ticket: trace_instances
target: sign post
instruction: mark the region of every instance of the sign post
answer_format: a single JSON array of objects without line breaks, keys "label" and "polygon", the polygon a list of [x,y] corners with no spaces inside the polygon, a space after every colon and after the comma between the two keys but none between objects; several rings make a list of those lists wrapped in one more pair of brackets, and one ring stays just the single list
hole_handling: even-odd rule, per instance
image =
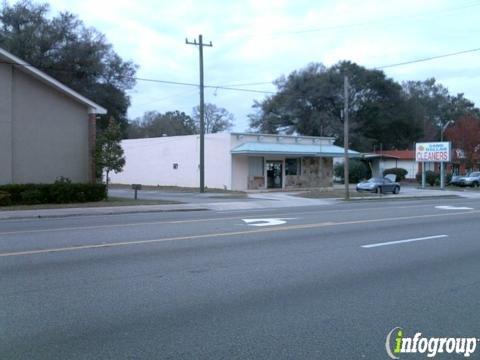
[{"label": "sign post", "polygon": [[440,164],[440,189],[443,190],[444,190],[445,186],[445,173],[444,164],[442,161]]},{"label": "sign post", "polygon": [[426,178],[425,168],[425,164],[431,162],[440,162],[441,176],[440,183],[443,190],[445,182],[444,164],[451,161],[451,142],[429,142],[427,143],[416,143],[416,161],[422,163],[422,188],[426,187],[425,186]]},{"label": "sign post", "polygon": [[142,185],[140,184],[132,184],[132,188],[134,191],[134,200],[137,200],[138,196],[137,195],[138,190],[141,190],[142,189]]},{"label": "sign post", "polygon": [[426,179],[425,162],[421,162],[422,167],[421,182],[422,182],[421,184],[422,188],[425,188],[426,180]]}]

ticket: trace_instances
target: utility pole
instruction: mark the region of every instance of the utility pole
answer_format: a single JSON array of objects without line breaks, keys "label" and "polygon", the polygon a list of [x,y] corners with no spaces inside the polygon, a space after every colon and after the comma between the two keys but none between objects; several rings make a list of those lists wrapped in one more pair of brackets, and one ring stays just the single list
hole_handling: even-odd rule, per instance
[{"label": "utility pole", "polygon": [[211,41],[207,44],[203,43],[203,39],[202,35],[199,35],[198,42],[195,38],[193,42],[188,41],[188,38],[186,38],[185,43],[190,45],[199,46],[199,57],[200,79],[200,103],[199,107],[200,117],[200,177],[200,192],[203,193],[205,192],[204,159],[204,135],[205,131],[204,108],[204,82],[203,59],[203,46],[212,47],[213,45]]},{"label": "utility pole", "polygon": [[348,81],[348,77],[344,75],[344,109],[343,113],[344,123],[344,173],[345,195],[345,200],[350,200],[349,187],[349,157],[348,153],[349,143],[349,136],[348,113],[348,88],[349,86]]},{"label": "utility pole", "polygon": [[[440,179],[440,186],[441,190],[444,190],[445,188],[445,164],[444,162],[440,162],[440,174],[441,172]],[[442,126],[441,131],[441,140],[439,141],[443,142],[444,138],[444,133],[448,126],[454,122],[451,120],[449,120]]]}]

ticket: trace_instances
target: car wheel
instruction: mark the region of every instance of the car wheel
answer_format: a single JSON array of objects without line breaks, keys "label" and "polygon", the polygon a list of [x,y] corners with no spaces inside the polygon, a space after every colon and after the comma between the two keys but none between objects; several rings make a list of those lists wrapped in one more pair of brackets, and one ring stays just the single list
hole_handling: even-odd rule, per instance
[{"label": "car wheel", "polygon": [[393,192],[393,194],[399,194],[400,190],[400,187],[396,186],[395,185]]}]

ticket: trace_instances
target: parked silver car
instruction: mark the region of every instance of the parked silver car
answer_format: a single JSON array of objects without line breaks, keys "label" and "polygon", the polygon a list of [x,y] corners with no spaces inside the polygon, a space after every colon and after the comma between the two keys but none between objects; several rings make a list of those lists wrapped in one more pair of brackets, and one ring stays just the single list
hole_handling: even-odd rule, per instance
[{"label": "parked silver car", "polygon": [[456,179],[455,184],[459,185],[460,186],[465,186],[478,187],[480,184],[480,171],[475,171],[477,172],[472,172],[465,176]]},{"label": "parked silver car", "polygon": [[457,175],[453,175],[450,180],[449,185],[461,186],[460,185],[461,181],[464,176]]},{"label": "parked silver car", "polygon": [[356,189],[359,192],[363,192],[384,193],[391,192],[394,194],[398,194],[400,191],[400,184],[386,177],[383,178],[379,177],[375,177],[370,179],[363,181],[357,184]]}]

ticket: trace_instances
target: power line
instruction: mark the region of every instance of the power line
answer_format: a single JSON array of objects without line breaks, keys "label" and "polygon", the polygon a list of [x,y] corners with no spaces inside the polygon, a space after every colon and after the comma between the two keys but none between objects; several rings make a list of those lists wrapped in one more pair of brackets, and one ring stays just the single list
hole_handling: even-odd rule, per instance
[{"label": "power line", "polygon": [[417,63],[430,61],[432,60],[449,57],[455,56],[463,54],[471,53],[480,51],[480,48],[474,48],[476,49],[472,49],[451,53],[434,56],[423,58],[416,59],[408,61],[397,63],[375,67],[375,69],[382,69],[395,67],[400,66]]},{"label": "power line", "polygon": [[[138,106],[145,106],[151,104],[152,104],[165,100],[173,98],[184,98],[188,96],[192,96],[196,91],[196,90],[193,91],[183,92],[171,94],[167,96],[163,97],[151,97],[151,100],[137,104],[134,105]],[[271,80],[270,82],[257,82],[251,83],[233,84],[229,84],[229,87],[244,86],[248,86],[263,85],[267,84],[272,85],[272,84]],[[214,90],[215,90],[214,94],[216,97],[217,88],[216,86]],[[249,91],[250,93],[250,89],[244,89]],[[213,89],[213,84],[212,87]],[[237,90],[239,89],[234,89]]]},{"label": "power line", "polygon": [[196,93],[196,90],[191,90],[187,92],[184,92],[184,91],[171,94],[167,96],[161,97],[150,97],[150,100],[139,104],[135,104],[136,106],[140,106],[141,107],[160,102],[170,99],[174,98],[178,99],[181,98],[181,99],[192,96]]},{"label": "power line", "polygon": [[[237,85],[232,85],[228,87],[227,86],[213,85],[204,85],[205,88],[217,89],[237,91],[257,93],[266,94],[272,94],[275,92],[251,89],[239,88],[233,87]],[[141,78],[135,78],[135,80],[142,81],[158,83],[187,86],[192,86],[199,87],[199,84],[182,82],[162,80],[161,79]],[[246,84],[242,84],[238,86],[242,86]],[[249,84],[253,86],[253,83]],[[260,83],[255,83],[258,84]]]},{"label": "power line", "polygon": [[478,0],[459,7],[447,8],[440,10],[400,16],[393,16],[379,20],[368,21],[355,23],[334,25],[315,28],[308,29],[292,30],[281,31],[261,34],[258,33],[243,35],[244,36],[254,37],[263,36],[302,35],[303,34],[313,33],[332,30],[338,30],[359,27],[373,26],[387,23],[391,24],[392,21],[412,21],[416,18],[420,18],[443,14],[447,14],[451,12],[467,9],[473,7],[480,6]]},{"label": "power line", "polygon": [[[480,48],[471,49],[428,57],[415,59],[407,61],[374,67],[373,68],[378,70],[401,66],[430,61],[438,59],[456,56],[470,53],[479,52]],[[217,89],[264,94],[276,94],[272,91],[268,91],[244,88],[238,88],[235,86],[250,86],[268,84],[272,84],[272,82],[254,82],[250,83],[246,83],[228,86],[212,85],[204,85],[204,88]],[[182,82],[148,78],[134,77],[135,80],[149,82],[165,84],[186,86],[199,87],[199,84],[194,83]],[[26,64],[12,62],[0,61],[0,63],[19,66],[29,67],[33,67],[35,66],[25,63]],[[54,69],[55,71],[60,70],[61,69]]]},{"label": "power line", "polygon": [[[480,51],[480,48],[475,48],[456,52],[444,54],[423,58],[416,59],[403,62],[396,63],[374,67],[374,69],[383,69],[406,65],[434,60],[443,58],[456,56]],[[230,87],[222,86],[205,85],[206,88],[210,88],[227,90],[240,91],[259,93],[266,94],[273,94],[275,92],[250,89],[236,88],[231,85]],[[177,85],[194,86],[198,86],[198,84],[179,82],[161,80],[140,78],[136,78],[137,80],[154,82],[172,84]],[[258,84],[266,84],[266,82],[257,82],[259,83],[239,84],[238,86],[248,85],[252,86]]]},{"label": "power line", "polygon": [[205,88],[210,88],[226,90],[239,91],[243,92],[247,92],[263,94],[274,94],[274,92],[270,91],[257,90],[251,89],[239,88],[231,87],[219,86],[205,85]]},{"label": "power line", "polygon": [[225,84],[224,86],[234,87],[241,86],[249,86],[266,85],[271,85],[274,83],[271,81],[267,81],[269,82],[263,81],[265,82],[261,82],[243,83],[233,83]]},{"label": "power line", "polygon": [[199,84],[190,83],[173,81],[162,80],[158,79],[144,78],[135,77],[134,79],[140,81],[150,82],[159,83],[169,84],[174,85],[193,86],[199,87]]},{"label": "power line", "polygon": [[[235,86],[253,85],[266,84],[271,84],[271,82],[264,82],[260,83],[256,83],[233,85],[229,86],[229,87],[217,85],[204,85],[205,88],[218,89],[235,91],[256,93],[265,94],[272,94],[275,92],[258,90],[255,89],[237,88]],[[148,78],[134,77],[135,80],[139,81],[159,83],[175,85],[190,86],[199,87],[199,84],[193,83],[182,82],[165,80]],[[13,66],[28,67],[37,68],[37,66],[26,63],[20,63],[5,61],[0,60],[0,64],[15,65]],[[71,70],[66,69],[52,68],[48,69],[57,72],[71,72]],[[44,72],[45,70],[40,69]]]}]

